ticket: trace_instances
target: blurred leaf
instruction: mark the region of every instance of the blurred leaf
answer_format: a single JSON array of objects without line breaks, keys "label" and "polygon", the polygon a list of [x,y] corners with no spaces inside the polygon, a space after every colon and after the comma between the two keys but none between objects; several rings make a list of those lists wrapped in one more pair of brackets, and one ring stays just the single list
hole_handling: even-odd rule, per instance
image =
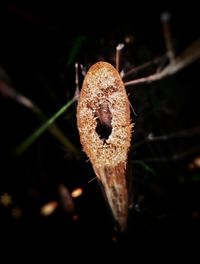
[{"label": "blurred leaf", "polygon": [[197,182],[200,181],[200,174],[193,174],[191,177],[191,181]]},{"label": "blurred leaf", "polygon": [[145,163],[146,162],[141,161],[137,160],[139,161],[133,161],[133,164],[137,164],[142,166],[146,171],[153,175],[156,175],[156,173],[150,166]]},{"label": "blurred leaf", "polygon": [[68,67],[69,66],[75,61],[75,58],[79,50],[85,39],[85,37],[83,36],[79,36],[75,39],[70,52],[69,53],[69,54],[66,66]]}]

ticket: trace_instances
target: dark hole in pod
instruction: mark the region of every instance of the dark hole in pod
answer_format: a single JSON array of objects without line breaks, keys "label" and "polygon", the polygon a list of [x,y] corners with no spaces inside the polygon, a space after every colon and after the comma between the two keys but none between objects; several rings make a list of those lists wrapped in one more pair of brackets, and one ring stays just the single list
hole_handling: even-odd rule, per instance
[{"label": "dark hole in pod", "polygon": [[99,136],[102,139],[107,140],[110,135],[112,132],[112,127],[111,123],[112,119],[112,115],[108,107],[103,107],[101,106],[96,112],[95,116],[96,118],[97,124],[96,128],[96,132]]}]

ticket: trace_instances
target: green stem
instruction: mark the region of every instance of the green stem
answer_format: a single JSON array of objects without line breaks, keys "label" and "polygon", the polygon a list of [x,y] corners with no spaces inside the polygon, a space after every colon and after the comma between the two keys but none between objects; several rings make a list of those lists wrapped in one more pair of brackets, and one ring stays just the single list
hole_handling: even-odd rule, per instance
[{"label": "green stem", "polygon": [[46,129],[50,129],[53,134],[60,138],[62,138],[62,143],[63,141],[63,137],[64,137],[65,145],[75,154],[77,154],[77,150],[76,149],[71,142],[66,139],[62,133],[61,131],[57,130],[55,126],[52,127],[52,125],[58,117],[66,111],[76,100],[76,98],[74,97],[69,101],[57,112],[41,126],[24,141],[15,149],[14,154],[15,156],[19,156],[23,154],[27,149]]}]

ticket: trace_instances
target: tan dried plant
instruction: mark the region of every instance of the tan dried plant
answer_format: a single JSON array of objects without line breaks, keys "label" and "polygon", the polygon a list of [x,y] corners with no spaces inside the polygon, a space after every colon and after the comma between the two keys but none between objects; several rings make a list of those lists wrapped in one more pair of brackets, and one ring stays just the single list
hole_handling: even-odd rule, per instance
[{"label": "tan dried plant", "polygon": [[128,208],[128,195],[126,177],[126,171],[128,151],[131,144],[131,140],[132,126],[130,116],[130,107],[128,97],[122,80],[117,70],[110,64],[106,62],[98,62],[91,66],[84,79],[77,107],[77,124],[80,135],[80,140],[84,150],[91,162],[95,173],[102,185],[109,205],[113,214],[114,218],[118,225],[121,231],[125,230],[127,226]]}]

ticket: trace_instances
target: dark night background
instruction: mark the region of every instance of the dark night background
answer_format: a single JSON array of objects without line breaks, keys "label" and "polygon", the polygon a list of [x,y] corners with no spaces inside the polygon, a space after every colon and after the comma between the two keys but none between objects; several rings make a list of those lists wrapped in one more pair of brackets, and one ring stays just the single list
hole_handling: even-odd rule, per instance
[{"label": "dark night background", "polygon": [[[0,93],[0,114],[1,126],[0,149],[1,158],[0,175],[0,195],[7,193],[12,196],[12,204],[6,207],[0,204],[0,231],[6,233],[15,246],[20,236],[24,242],[36,239],[39,245],[47,243],[52,248],[56,245],[64,245],[68,243],[77,247],[87,244],[88,249],[101,241],[109,249],[129,248],[134,249],[150,245],[153,237],[161,242],[168,238],[174,245],[181,236],[185,245],[194,240],[198,233],[200,218],[199,194],[200,188],[200,174],[198,166],[191,170],[188,167],[200,153],[199,135],[194,128],[199,128],[199,60],[174,75],[155,83],[128,87],[127,92],[137,116],[133,114],[132,119],[135,124],[130,159],[132,166],[132,190],[134,205],[130,212],[128,231],[120,236],[113,231],[113,221],[97,181],[87,182],[95,177],[90,164],[81,149],[76,122],[76,103],[55,121],[58,126],[78,150],[78,155],[71,155],[65,147],[47,131],[40,136],[20,157],[13,156],[14,149],[42,124],[31,110]],[[94,2],[92,6],[86,3],[78,4],[39,3],[29,2],[22,4],[12,1],[0,5],[0,53],[1,81],[10,85],[17,91],[36,103],[49,118],[74,95],[75,85],[74,63],[78,62],[83,64],[86,69],[93,63],[99,60],[104,60],[114,64],[115,47],[118,43],[125,42],[125,47],[122,52],[121,68],[128,70],[165,53],[165,46],[160,18],[160,14],[167,9],[172,15],[171,24],[174,48],[178,54],[199,37],[200,18],[198,9],[192,4],[181,4],[177,7],[167,3],[151,5],[130,3],[125,2],[108,7],[104,3]],[[79,218],[75,221],[72,213],[65,212],[61,203],[58,188],[59,184],[63,184],[71,191],[78,187],[83,188],[83,195],[74,199],[75,213]],[[134,144],[143,141],[151,132],[156,136],[173,134],[182,131],[194,131],[191,134],[156,142],[146,142],[134,150]],[[40,207],[50,201],[58,201],[58,206],[52,215],[45,217],[40,214]],[[19,207],[23,215],[17,220],[11,213],[14,207]],[[140,74],[147,75],[155,70],[151,67]],[[181,154],[177,160],[173,160],[174,154]],[[129,78],[140,78],[139,74]],[[188,234],[190,239],[185,239]]]}]

